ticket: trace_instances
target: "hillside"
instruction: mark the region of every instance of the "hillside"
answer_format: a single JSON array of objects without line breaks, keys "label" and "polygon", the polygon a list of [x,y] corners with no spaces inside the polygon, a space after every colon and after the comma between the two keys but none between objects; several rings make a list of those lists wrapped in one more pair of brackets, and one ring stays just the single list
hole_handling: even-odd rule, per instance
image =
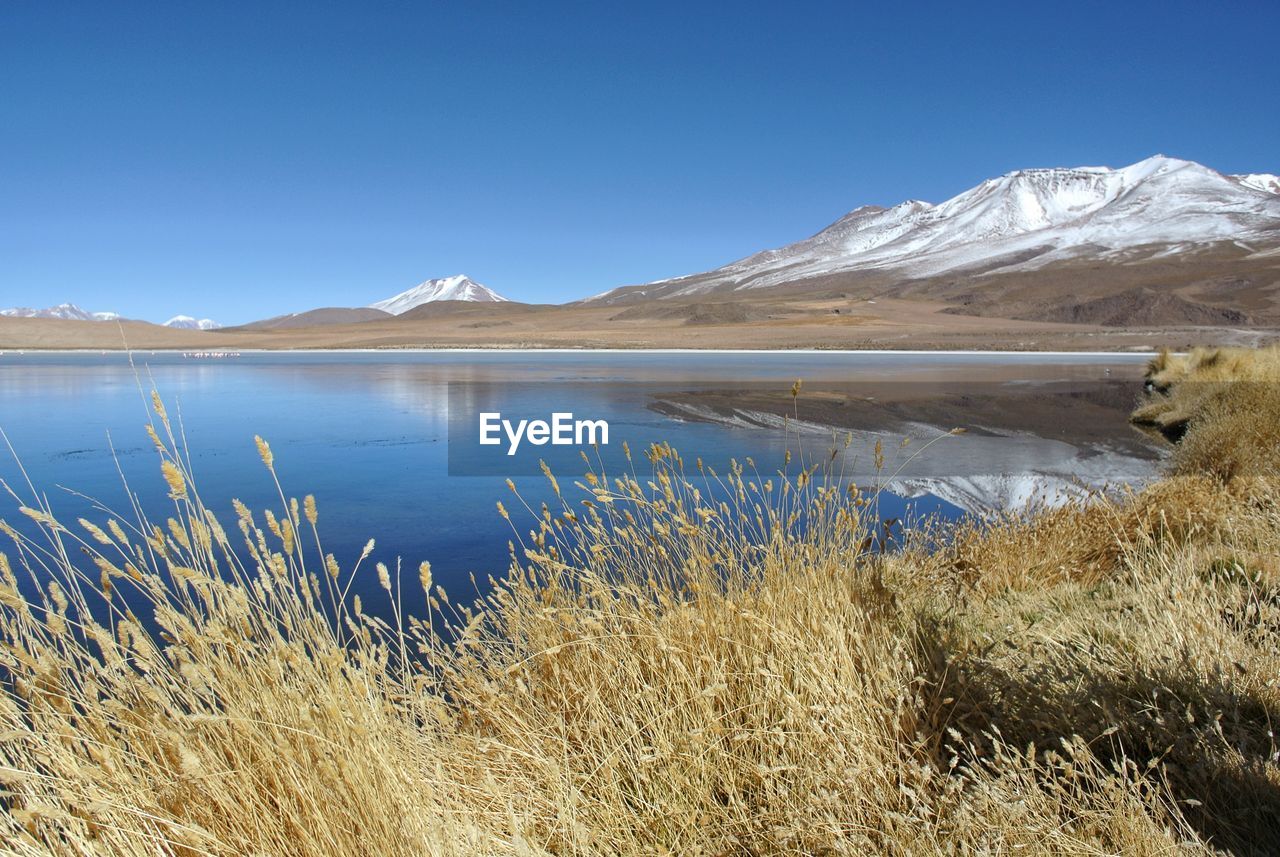
[{"label": "hillside", "polygon": [[982,276],[1015,275],[1033,284],[1061,266],[1127,267],[1170,259],[1197,259],[1208,253],[1220,263],[1240,261],[1266,270],[1274,287],[1280,260],[1280,200],[1273,176],[1229,176],[1193,162],[1157,156],[1121,169],[1099,167],[1021,170],[990,180],[937,205],[913,199],[890,208],[861,206],[809,239],[755,254],[713,271],[612,290],[587,300],[614,302],[735,294],[801,287],[820,281],[877,283],[890,288]]},{"label": "hillside", "polygon": [[368,307],[362,308],[326,307],[303,312],[287,314],[240,326],[238,329],[251,330],[277,330],[302,328],[340,324],[357,324],[365,322],[385,320],[391,318],[392,314],[385,311]]}]

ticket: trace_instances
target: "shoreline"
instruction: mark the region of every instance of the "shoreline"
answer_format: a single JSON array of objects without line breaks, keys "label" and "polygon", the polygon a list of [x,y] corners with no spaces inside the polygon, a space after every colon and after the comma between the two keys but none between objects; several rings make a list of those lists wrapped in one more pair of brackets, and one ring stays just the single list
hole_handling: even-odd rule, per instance
[{"label": "shoreline", "polygon": [[257,348],[229,349],[217,348],[202,352],[191,349],[159,348],[155,349],[41,348],[0,349],[0,357],[31,354],[113,355],[146,354],[182,355],[187,353],[284,354],[389,354],[399,353],[422,354],[438,353],[551,354],[649,354],[804,355],[809,356],[832,355],[974,356],[1105,357],[1149,358],[1160,352],[1153,347],[1142,350],[1100,351],[1065,351],[998,349],[827,349],[818,348],[798,349],[781,348],[763,349],[662,348],[507,348],[463,347],[409,348],[392,347],[388,348]]}]

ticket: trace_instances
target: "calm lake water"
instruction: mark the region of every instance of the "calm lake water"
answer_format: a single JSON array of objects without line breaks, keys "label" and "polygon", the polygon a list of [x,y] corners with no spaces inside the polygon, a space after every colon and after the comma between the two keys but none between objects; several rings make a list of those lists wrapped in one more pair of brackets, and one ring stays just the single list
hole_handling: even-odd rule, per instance
[{"label": "calm lake water", "polygon": [[[471,468],[490,475],[449,475],[449,384],[458,391],[497,389],[515,407],[567,411],[611,424],[606,460],[616,463],[624,439],[638,452],[654,441],[669,441],[686,455],[723,468],[732,457],[752,456],[764,473],[781,466],[785,450],[798,444],[780,428],[740,420],[692,421],[661,414],[650,406],[665,393],[750,384],[786,390],[798,377],[810,384],[868,378],[887,384],[1000,367],[1006,383],[1138,376],[1146,355],[1058,355],[847,353],[434,352],[251,353],[215,361],[163,353],[134,355],[134,366],[121,354],[22,354],[0,353],[0,424],[34,484],[68,520],[89,511],[86,501],[58,488],[71,488],[116,509],[129,508],[120,472],[154,517],[163,518],[167,507],[156,456],[144,432],[149,408],[138,386],[158,389],[183,427],[201,496],[229,522],[233,497],[256,509],[277,505],[275,489],[255,450],[255,433],[270,441],[287,495],[316,495],[324,544],[347,568],[370,537],[378,540],[373,560],[432,561],[437,580],[459,596],[467,595],[471,573],[481,580],[506,571],[509,525],[496,514],[495,501],[509,499],[504,477],[489,465]],[[917,513],[956,515],[966,498],[979,478],[1008,480],[1043,463],[1073,461],[1078,450],[1058,439],[1009,434],[968,440],[941,465],[924,460],[903,474],[920,496],[910,502]],[[1134,460],[1103,448],[1089,451],[1085,470],[1124,472]],[[548,496],[542,478],[521,474],[516,483],[535,501]],[[5,452],[0,457],[0,478],[21,485],[18,464]],[[811,454],[830,443],[830,432],[808,427]],[[565,487],[586,468],[555,465]],[[0,498],[0,517],[17,523],[15,504]],[[890,497],[884,513],[901,516],[908,501]],[[960,494],[947,494],[957,484],[969,485]]]}]

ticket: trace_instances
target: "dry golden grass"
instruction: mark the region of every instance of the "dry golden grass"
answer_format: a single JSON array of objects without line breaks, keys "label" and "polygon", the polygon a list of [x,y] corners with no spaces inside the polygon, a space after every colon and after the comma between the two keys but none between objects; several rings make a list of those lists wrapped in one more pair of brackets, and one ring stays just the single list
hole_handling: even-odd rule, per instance
[{"label": "dry golden grass", "polygon": [[[866,506],[811,469],[762,475],[737,465],[721,475],[657,446],[627,474],[589,473],[552,507],[527,509],[513,496],[512,571],[481,604],[456,607],[432,584],[430,570],[342,569],[321,550],[314,502],[288,500],[256,516],[239,506],[230,534],[204,505],[158,400],[156,442],[174,509],[162,522],[138,514],[64,526],[33,500],[24,510],[40,535],[17,534],[0,569],[0,802],[0,834],[9,853],[194,854],[1124,854],[1273,853],[1280,849],[1280,767],[1272,725],[1280,715],[1280,495],[1267,475],[1213,466],[1203,474],[1179,451],[1178,474],[1139,493],[951,533],[941,549],[917,541],[894,553],[871,552]],[[401,583],[423,586],[436,612],[433,625],[399,615],[384,623],[344,594],[354,574],[376,574],[391,605]],[[1191,409],[1185,443],[1214,424],[1214,412]]]},{"label": "dry golden grass", "polygon": [[1280,436],[1280,345],[1257,350],[1231,348],[1195,349],[1183,356],[1162,353],[1148,368],[1149,400],[1133,414],[1135,424],[1153,427],[1178,444],[1174,459],[1174,473],[1207,473],[1228,481],[1239,475],[1280,476],[1276,451]]}]

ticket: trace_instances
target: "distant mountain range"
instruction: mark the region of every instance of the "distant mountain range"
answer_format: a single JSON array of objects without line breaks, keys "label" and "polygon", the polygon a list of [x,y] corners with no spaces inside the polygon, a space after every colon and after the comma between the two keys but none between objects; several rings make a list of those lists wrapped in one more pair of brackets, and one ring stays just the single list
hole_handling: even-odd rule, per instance
[{"label": "distant mountain range", "polygon": [[1193,254],[1213,246],[1234,245],[1242,257],[1273,254],[1280,241],[1280,178],[1270,174],[1225,175],[1193,162],[1156,156],[1121,169],[1101,167],[1019,170],[985,182],[938,205],[912,199],[889,208],[861,206],[808,239],[753,255],[709,272],[610,290],[587,300],[622,303],[642,299],[691,298],[768,289],[856,273],[899,282],[958,275],[1029,274],[1078,260],[1123,265]]},{"label": "distant mountain range", "polygon": [[[561,337],[579,336],[582,311],[591,317],[593,342],[634,341],[633,330],[652,327],[666,336],[676,327],[723,328],[752,327],[758,336],[778,322],[815,324],[814,335],[837,342],[861,341],[853,323],[888,326],[922,323],[950,328],[949,318],[991,319],[1098,328],[1280,328],[1280,177],[1270,174],[1224,174],[1191,161],[1155,156],[1123,168],[1089,167],[1018,170],[984,182],[940,204],[910,200],[891,207],[861,206],[807,239],[754,254],[714,270],[614,289],[564,306],[537,306],[513,302],[463,274],[428,280],[369,306],[308,308],[243,326],[260,330],[316,328],[315,343],[354,335],[336,329],[364,325],[361,336],[382,325],[375,342],[421,341],[414,327],[430,323],[449,333],[535,341],[539,330],[556,330]],[[67,303],[44,310],[0,310],[3,316],[112,321],[115,313],[90,313]],[[164,324],[174,329],[209,330],[219,326],[211,320],[178,315]]]},{"label": "distant mountain range", "polygon": [[6,309],[0,309],[0,316],[19,318],[50,318],[83,321],[112,321],[121,318],[118,314],[111,312],[88,312],[71,303],[64,303],[57,306],[43,309],[37,309],[22,307]]},{"label": "distant mountain range", "polygon": [[[390,318],[405,314],[423,305],[444,302],[489,303],[511,303],[508,299],[463,274],[428,280],[394,296],[367,307],[329,307],[287,314],[244,325],[248,329],[283,329],[340,324],[352,324]],[[122,319],[118,314],[110,312],[88,312],[70,302],[46,309],[16,308],[0,310],[0,316],[19,318],[39,318],[84,321],[109,321]],[[221,329],[222,325],[211,319],[200,319],[186,315],[177,315],[160,325],[175,329],[204,331]]]},{"label": "distant mountain range", "polygon": [[[83,321],[116,321],[125,320],[116,312],[89,312],[72,303],[64,303],[56,306],[42,309],[20,307],[0,310],[0,316],[15,318],[32,318]],[[201,330],[216,330],[223,326],[211,319],[199,319],[184,315],[177,315],[164,322],[161,326],[178,329]]]}]

